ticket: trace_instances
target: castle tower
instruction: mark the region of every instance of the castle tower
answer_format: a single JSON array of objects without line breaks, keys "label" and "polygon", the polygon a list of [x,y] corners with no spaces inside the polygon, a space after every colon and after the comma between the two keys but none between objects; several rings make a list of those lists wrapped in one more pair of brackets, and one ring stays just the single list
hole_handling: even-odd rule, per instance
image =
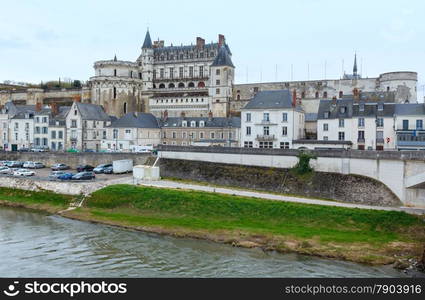
[{"label": "castle tower", "polygon": [[235,68],[231,60],[231,56],[225,43],[223,42],[215,59],[210,68],[210,73],[209,94],[211,97],[211,104],[210,108],[212,112],[215,117],[227,117],[229,114],[229,110],[230,100],[232,96],[232,91],[234,79],[234,70]]},{"label": "castle tower", "polygon": [[151,92],[153,85],[153,79],[154,57],[154,51],[152,42],[149,31],[148,29],[145,36],[144,42],[141,48],[142,52],[138,59],[136,61],[139,67],[139,79],[141,79],[143,83],[142,86],[143,94],[141,97],[141,102],[139,105],[139,111],[148,111],[148,105]]},{"label": "castle tower", "polygon": [[358,76],[357,71],[358,73],[357,65],[356,52],[355,54],[354,62],[353,71],[353,76],[356,77]]}]

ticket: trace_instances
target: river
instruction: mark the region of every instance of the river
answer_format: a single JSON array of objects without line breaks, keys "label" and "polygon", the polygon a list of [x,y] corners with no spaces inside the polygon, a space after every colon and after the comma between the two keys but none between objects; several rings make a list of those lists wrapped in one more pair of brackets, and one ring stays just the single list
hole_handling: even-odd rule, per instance
[{"label": "river", "polygon": [[293,254],[266,253],[259,249],[243,249],[201,240],[182,239],[121,229],[104,225],[94,224],[68,219],[59,216],[40,213],[22,209],[0,207],[0,277],[400,277],[405,275],[389,266],[373,267],[347,262],[323,259]]}]

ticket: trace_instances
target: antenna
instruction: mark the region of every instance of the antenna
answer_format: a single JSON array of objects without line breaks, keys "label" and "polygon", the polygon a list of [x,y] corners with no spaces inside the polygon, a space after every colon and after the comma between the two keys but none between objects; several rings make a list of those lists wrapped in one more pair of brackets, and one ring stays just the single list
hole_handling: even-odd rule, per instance
[{"label": "antenna", "polygon": [[278,81],[277,77],[278,79],[278,67],[276,63],[275,68],[275,79],[276,83]]},{"label": "antenna", "polygon": [[291,64],[291,81],[293,81],[293,64]]},{"label": "antenna", "polygon": [[310,80],[310,67],[308,62],[307,67],[307,80]]},{"label": "antenna", "polygon": [[361,57],[361,64],[360,71],[360,75],[363,74],[363,57]]},{"label": "antenna", "polygon": [[344,59],[342,59],[342,69],[341,78],[345,77],[344,76],[344,72],[345,74],[344,69]]},{"label": "antenna", "polygon": [[325,59],[324,70],[324,77],[326,81],[327,78],[327,62]]},{"label": "antenna", "polygon": [[262,66],[260,66],[260,83],[262,83]]},{"label": "antenna", "polygon": [[248,79],[248,65],[246,68],[246,82],[247,84],[249,80]]}]

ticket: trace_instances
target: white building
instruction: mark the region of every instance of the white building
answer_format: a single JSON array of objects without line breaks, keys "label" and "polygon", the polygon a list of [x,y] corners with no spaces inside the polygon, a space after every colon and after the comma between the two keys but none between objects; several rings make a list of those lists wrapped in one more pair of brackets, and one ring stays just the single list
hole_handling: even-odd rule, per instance
[{"label": "white building", "polygon": [[112,122],[112,124],[106,128],[106,137],[102,139],[101,148],[103,150],[109,150],[129,152],[135,151],[136,147],[147,146],[155,146],[160,143],[160,128],[157,119],[151,113],[147,113],[131,112],[133,113],[128,113],[122,117]]},{"label": "white building", "polygon": [[294,140],[304,139],[304,113],[300,107],[293,102],[291,93],[287,90],[278,90],[276,91],[266,91],[258,92],[250,102],[242,109],[241,118],[241,146],[252,148],[282,148],[286,149],[291,148]]},{"label": "white building", "polygon": [[425,149],[425,132],[424,128],[425,116],[425,106],[422,102],[421,104],[397,104],[395,107],[395,128],[397,140],[396,141],[397,149],[402,150],[421,150]]}]

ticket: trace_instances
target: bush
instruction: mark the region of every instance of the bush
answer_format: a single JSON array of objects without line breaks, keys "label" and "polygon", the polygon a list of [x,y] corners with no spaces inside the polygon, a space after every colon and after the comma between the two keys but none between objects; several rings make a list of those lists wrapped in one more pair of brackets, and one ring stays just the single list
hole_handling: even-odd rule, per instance
[{"label": "bush", "polygon": [[307,152],[305,152],[301,151],[298,155],[298,162],[293,169],[297,174],[301,175],[309,173],[313,171],[309,164],[311,159],[317,159],[317,157]]}]

